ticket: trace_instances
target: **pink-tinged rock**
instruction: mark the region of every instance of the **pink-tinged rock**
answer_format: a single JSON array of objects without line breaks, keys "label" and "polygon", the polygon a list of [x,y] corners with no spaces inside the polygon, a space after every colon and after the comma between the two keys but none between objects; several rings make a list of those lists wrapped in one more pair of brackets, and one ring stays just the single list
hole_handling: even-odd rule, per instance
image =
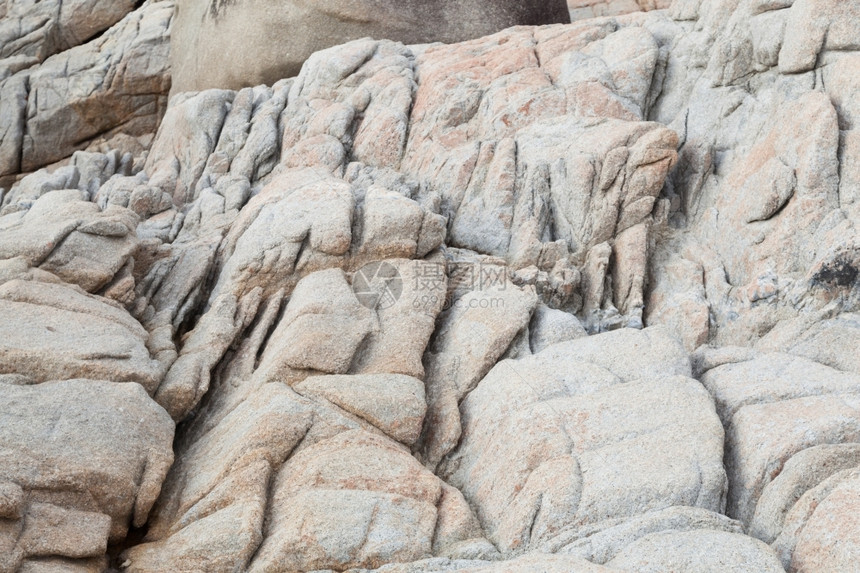
[{"label": "pink-tinged rock", "polygon": [[250,566],[249,571],[310,570],[325,568],[374,567],[388,562],[411,561],[433,554],[443,553],[456,543],[481,538],[480,527],[474,517],[453,523],[454,531],[446,530],[446,513],[455,512],[469,516],[471,512],[461,494],[428,471],[406,452],[386,440],[361,431],[352,431],[318,443],[293,456],[282,468],[275,482],[266,529],[266,538]]},{"label": "pink-tinged rock", "polygon": [[689,378],[689,363],[679,343],[658,328],[641,331],[624,330],[553,345],[539,354],[520,360],[506,360],[496,365],[461,405],[463,432],[459,445],[443,462],[440,473],[461,489],[475,508],[490,537],[505,554],[544,548],[565,539],[575,541],[578,531],[618,518],[632,518],[646,512],[677,506],[693,506],[720,512],[725,494],[725,475],[722,466],[722,430],[709,396],[698,383]]},{"label": "pink-tinged rock", "polygon": [[88,378],[140,384],[150,393],[155,393],[166,366],[152,356],[147,346],[149,339],[148,333],[127,311],[112,301],[86,293],[80,288],[64,284],[22,280],[11,280],[0,285],[0,308],[4,318],[0,325],[0,373],[20,375],[30,383],[76,378]]},{"label": "pink-tinged rock", "polygon": [[857,534],[858,487],[860,483],[860,471],[856,468],[839,471],[803,495],[786,517],[784,529],[773,545],[780,555],[786,570],[795,573],[810,573],[814,571],[849,571],[856,565],[860,550]]}]

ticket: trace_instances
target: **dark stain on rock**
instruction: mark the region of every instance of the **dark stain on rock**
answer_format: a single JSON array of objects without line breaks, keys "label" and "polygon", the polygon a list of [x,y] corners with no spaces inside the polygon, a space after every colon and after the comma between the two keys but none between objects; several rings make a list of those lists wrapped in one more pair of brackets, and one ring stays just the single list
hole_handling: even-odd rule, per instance
[{"label": "dark stain on rock", "polygon": [[860,271],[850,261],[840,258],[838,258],[830,263],[824,265],[813,277],[813,282],[818,284],[825,283],[832,286],[841,287],[847,287],[855,283],[860,275]]}]

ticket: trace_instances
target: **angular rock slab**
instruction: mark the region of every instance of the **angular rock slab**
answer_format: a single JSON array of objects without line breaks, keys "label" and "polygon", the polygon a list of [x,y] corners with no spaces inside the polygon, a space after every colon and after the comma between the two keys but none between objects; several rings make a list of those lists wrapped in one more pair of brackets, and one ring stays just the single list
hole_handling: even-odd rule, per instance
[{"label": "angular rock slab", "polygon": [[671,6],[671,0],[567,0],[572,22],[585,19],[606,16],[614,16],[633,12],[666,9]]},{"label": "angular rock slab", "polygon": [[705,532],[723,532],[733,534],[744,534],[742,524],[721,514],[700,508],[685,506],[674,506],[668,508],[644,513],[632,518],[620,518],[597,524],[585,530],[582,535],[571,542],[561,541],[548,548],[567,555],[575,555],[596,563],[605,564],[613,559],[628,547],[635,544],[641,539],[651,535],[665,533],[671,534],[694,531]]},{"label": "angular rock slab", "polygon": [[652,265],[652,288],[648,324],[669,324],[683,334],[690,349],[707,342],[717,345],[753,345],[779,321],[856,311],[857,245],[857,202],[856,71],[860,34],[856,26],[857,2],[807,1],[762,2],[677,1],[673,4],[670,21],[657,25],[658,15],[648,14],[646,26],[665,25],[671,39],[666,70],[650,118],[677,129],[683,142],[676,170],[669,175],[666,196],[670,198],[669,227],[655,248],[657,258],[669,264]]},{"label": "angular rock slab", "polygon": [[134,1],[122,0],[118,2],[101,0],[74,0],[70,2],[25,0],[7,3],[0,20],[0,67],[14,65],[12,61],[8,62],[3,60],[26,58],[33,63],[42,61],[54,54],[80,44],[113,25],[134,9]]},{"label": "angular rock slab", "polygon": [[0,176],[32,171],[67,157],[95,138],[120,132],[135,136],[154,132],[166,106],[170,80],[168,61],[169,28],[173,13],[173,1],[151,1],[130,13],[98,38],[51,57],[33,70],[24,70],[0,82],[0,117],[4,119],[0,135]]},{"label": "angular rock slab", "polygon": [[397,374],[380,374],[375,375],[319,376],[309,377],[294,386],[295,390],[307,396],[315,396],[324,399],[365,420],[392,438],[408,446],[412,446],[419,437],[426,410],[424,383],[413,377]]},{"label": "angular rock slab", "polygon": [[791,513],[796,515],[795,506],[800,508],[806,505],[799,502],[809,491],[813,490],[836,475],[860,466],[860,443],[848,443],[846,444],[824,444],[805,449],[790,458],[776,477],[764,489],[756,505],[755,513],[749,527],[750,534],[766,542],[771,543],[780,536],[786,525],[786,518]]},{"label": "angular rock slab", "polygon": [[0,259],[21,257],[30,265],[50,272],[66,282],[78,285],[89,292],[95,292],[107,285],[129,261],[138,243],[134,232],[139,219],[132,211],[119,207],[109,207],[104,210],[84,199],[81,192],[74,190],[59,190],[47,193],[38,198],[28,210],[10,213],[0,217]]},{"label": "angular rock slab", "polygon": [[[519,287],[509,282],[507,265],[488,265],[477,268],[481,280],[468,288],[476,287],[456,299],[450,308],[441,313],[435,333],[424,357],[427,373],[428,418],[423,431],[419,452],[423,462],[432,469],[456,445],[461,433],[458,407],[463,398],[471,391],[511,345],[518,333],[527,328],[533,310],[538,302],[533,286]],[[444,284],[441,291],[428,291],[432,295],[445,298]]]},{"label": "angular rock slab", "polygon": [[167,413],[152,401],[140,385],[88,380],[68,380],[28,386],[0,385],[0,500],[4,519],[0,542],[5,546],[10,528],[17,531],[8,550],[14,563],[28,556],[81,558],[102,557],[109,541],[123,540],[130,526],[143,526],[160,491],[162,482],[173,461],[172,445],[174,425]]},{"label": "angular rock slab", "polygon": [[461,404],[463,433],[459,446],[442,462],[441,475],[461,490],[474,507],[491,540],[507,555],[573,541],[587,529],[618,524],[616,518],[632,518],[646,512],[677,506],[690,506],[720,512],[724,504],[726,477],[722,466],[723,432],[710,397],[698,382],[690,378],[690,363],[679,342],[661,328],[640,331],[623,330],[554,345],[526,359],[500,361]]},{"label": "angular rock slab", "polygon": [[[559,28],[516,29],[464,44],[431,47],[417,57],[419,81],[400,169],[422,183],[422,189],[440,195],[443,213],[450,217],[449,244],[504,258],[516,269],[533,265],[548,270],[557,262],[571,257],[580,265],[596,260],[583,282],[592,284],[585,310],[600,310],[608,301],[623,313],[641,316],[642,290],[652,212],[664,178],[676,159],[677,135],[663,126],[642,121],[647,116],[649,88],[657,65],[658,47],[653,36],[643,28],[606,21]],[[606,274],[611,273],[615,290],[603,301]]]},{"label": "angular rock slab", "polygon": [[860,374],[860,355],[856,351],[860,342],[860,313],[844,313],[822,320],[817,314],[810,317],[803,316],[792,320],[781,322],[756,344],[756,349],[763,352],[781,352],[806,358],[842,371]]}]

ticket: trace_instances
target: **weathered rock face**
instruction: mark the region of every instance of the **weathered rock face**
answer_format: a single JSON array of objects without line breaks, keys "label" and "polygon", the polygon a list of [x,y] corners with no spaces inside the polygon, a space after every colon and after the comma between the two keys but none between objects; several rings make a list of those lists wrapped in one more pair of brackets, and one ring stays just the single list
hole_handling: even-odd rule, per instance
[{"label": "weathered rock face", "polygon": [[[170,78],[167,56],[169,48],[169,31],[174,2],[150,0],[132,13],[133,2],[74,1],[70,2],[19,2],[15,0],[0,21],[0,38],[8,33],[10,42],[0,41],[0,173],[0,186],[6,176],[29,172],[64,159],[97,139],[109,139],[116,134],[143,136],[155,131],[166,107]],[[94,39],[81,43],[114,23],[118,23]]]},{"label": "weathered rock face", "polygon": [[[177,13],[171,55],[174,82],[173,93],[213,88],[238,89],[259,84],[271,84],[280,79],[296,75],[307,58],[317,51],[353,40],[366,37],[389,39],[407,44],[438,42],[452,43],[481,37],[515,25],[540,25],[570,22],[565,0],[462,0],[455,2],[444,0],[415,0],[396,2],[389,0],[361,0],[345,3],[334,0],[314,0],[307,2],[288,0],[238,1],[196,0],[182,3]],[[231,54],[226,62],[224,54]]]},{"label": "weathered rock face", "polygon": [[150,393],[154,392],[164,374],[162,365],[152,357],[147,346],[149,336],[139,323],[117,304],[104,298],[88,295],[80,289],[64,284],[11,280],[0,285],[0,305],[5,319],[0,329],[3,335],[0,345],[0,373],[20,375],[33,382],[70,378],[90,378],[139,383]]},{"label": "weathered rock face", "polygon": [[[678,505],[721,511],[725,489],[725,476],[722,466],[722,430],[707,392],[689,377],[689,364],[680,345],[661,331],[649,329],[640,332],[625,330],[556,345],[530,358],[501,361],[464,400],[460,409],[464,432],[456,450],[445,460],[440,473],[467,496],[495,544],[505,553],[526,550],[558,551],[583,535],[617,523],[619,519]],[[613,359],[603,353],[613,347]],[[629,499],[617,496],[622,490]]]},{"label": "weathered rock face", "polygon": [[[459,44],[407,45],[388,40],[357,40],[310,55],[298,76],[251,87],[180,93],[165,110],[170,3],[147,2],[110,28],[112,16],[92,21],[105,34],[69,50],[57,38],[13,30],[24,49],[42,64],[2,73],[2,122],[0,217],[0,571],[267,572],[750,571],[849,571],[860,553],[856,522],[860,459],[860,318],[857,145],[857,11],[855,2],[676,0],[670,10],[599,18],[568,25],[514,28]],[[68,44],[90,38],[74,17],[52,12],[44,30],[68,29]],[[30,22],[41,13],[0,3],[0,22]],[[238,4],[206,6],[207,21],[226,26]],[[412,22],[435,4],[387,15]],[[110,116],[113,108],[146,110],[129,122]],[[264,73],[269,53],[248,42]],[[469,27],[453,10],[445,25]],[[355,15],[340,3],[325,14]]]},{"label": "weathered rock face", "polygon": [[[810,324],[857,308],[857,179],[851,167],[856,151],[853,141],[858,114],[855,104],[857,55],[853,48],[860,40],[860,33],[842,28],[859,15],[857,3],[797,2],[776,3],[742,2],[731,10],[716,3],[675,2],[671,14],[680,19],[698,18],[702,31],[679,38],[684,47],[672,51],[667,63],[662,96],[656,101],[651,118],[677,128],[683,140],[677,170],[669,179],[666,192],[672,197],[671,239],[664,242],[651,271],[655,286],[651,293],[646,320],[675,325],[690,347],[709,341],[721,345],[752,345],[768,331],[783,331],[781,324],[801,320]],[[826,42],[824,28],[834,32]]]},{"label": "weathered rock face", "polygon": [[684,49],[671,51],[662,95],[653,108],[652,119],[674,126],[683,134],[677,171],[668,178],[666,191],[674,204],[667,240],[658,247],[651,273],[655,286],[646,305],[646,322],[672,325],[690,349],[707,341],[713,347],[699,352],[695,361],[726,428],[726,468],[729,479],[727,514],[744,522],[750,534],[774,546],[788,571],[841,570],[858,552],[857,540],[850,534],[852,473],[857,466],[856,391],[858,368],[856,358],[858,290],[856,228],[858,222],[855,131],[858,116],[855,101],[860,32],[846,24],[858,16],[858,4],[798,1],[777,3],[743,2],[731,7],[715,3],[675,2],[671,12],[677,20],[698,20],[699,32],[683,38]]},{"label": "weathered rock face", "polygon": [[2,7],[2,19],[0,23],[0,76],[4,76],[21,68],[43,61],[52,55],[83,43],[116,23],[135,8],[135,3],[131,0],[110,1],[98,0],[48,1],[14,1],[4,0]]}]

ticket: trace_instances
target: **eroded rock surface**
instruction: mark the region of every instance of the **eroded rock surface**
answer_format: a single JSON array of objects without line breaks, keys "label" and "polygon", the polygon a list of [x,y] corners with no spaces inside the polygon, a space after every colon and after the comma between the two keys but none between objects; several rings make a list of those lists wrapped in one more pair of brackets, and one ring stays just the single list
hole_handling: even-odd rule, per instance
[{"label": "eroded rock surface", "polygon": [[[37,63],[51,52],[58,52],[35,66],[13,66],[11,75],[0,70],[0,177],[29,172],[64,159],[98,139],[109,139],[118,132],[130,136],[144,136],[155,131],[166,107],[170,80],[168,63],[169,31],[174,2],[149,0],[139,9],[123,15],[123,7],[131,8],[131,2],[9,2],[12,12],[7,11],[0,24],[14,34],[20,33],[37,23],[16,20],[15,13],[30,6],[53,13],[37,17],[33,9],[26,10],[26,19],[44,20],[41,26],[21,37],[22,41],[33,37],[34,45],[22,47],[21,57],[32,50],[36,54],[30,65]],[[101,35],[85,43],[78,43],[107,27],[109,20],[120,20]],[[40,30],[57,41],[35,41]],[[3,43],[3,49],[12,49],[15,42]],[[96,10],[99,16],[92,18],[88,9]],[[69,17],[79,22],[64,22]]]},{"label": "eroded rock surface", "polygon": [[[370,571],[410,573],[437,571],[849,571],[860,553],[856,522],[860,459],[860,284],[858,140],[857,8],[855,2],[676,0],[669,9],[614,16],[621,3],[586,3],[598,18],[565,25],[513,28],[458,44],[409,45],[366,37],[310,55],[296,78],[280,77],[263,51],[240,85],[265,77],[271,85],[177,93],[168,106],[167,44],[174,4],[149,1],[134,10],[120,2],[85,26],[74,12],[86,3],[0,5],[0,33],[9,37],[0,73],[0,458],[0,571]],[[225,27],[233,6],[201,3],[209,19]],[[255,50],[247,34],[212,37]]]},{"label": "eroded rock surface", "polygon": [[103,558],[109,542],[123,540],[130,526],[141,527],[146,523],[149,511],[159,494],[162,482],[173,460],[172,443],[174,426],[167,413],[153,402],[139,384],[77,379],[30,385],[0,384],[3,394],[0,404],[0,487],[3,509],[0,542],[4,548],[1,564],[4,571],[27,570],[29,558],[59,556],[72,559]]},{"label": "eroded rock surface", "polygon": [[529,358],[501,361],[462,402],[463,435],[458,446],[444,462],[440,474],[462,490],[475,508],[492,541],[506,554],[525,550],[560,551],[577,539],[617,525],[620,520],[675,506],[687,506],[721,512],[727,483],[722,464],[723,431],[706,390],[689,376],[690,367],[683,349],[661,329],[647,329],[642,331],[624,330],[557,344]]},{"label": "eroded rock surface", "polygon": [[0,23],[0,37],[2,44],[0,51],[0,69],[8,69],[43,61],[52,55],[83,43],[116,23],[135,8],[135,3],[130,0],[105,2],[100,0],[78,0],[69,2],[55,1],[26,1],[4,2],[2,19]]}]

